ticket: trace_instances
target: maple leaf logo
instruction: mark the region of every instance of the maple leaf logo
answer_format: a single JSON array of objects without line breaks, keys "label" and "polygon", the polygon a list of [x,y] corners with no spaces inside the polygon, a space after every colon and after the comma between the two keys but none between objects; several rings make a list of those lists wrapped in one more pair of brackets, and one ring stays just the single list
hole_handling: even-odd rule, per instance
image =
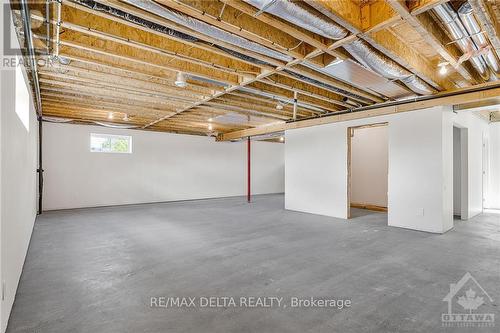
[{"label": "maple leaf logo", "polygon": [[470,289],[466,291],[464,296],[460,296],[458,299],[457,303],[461,305],[465,310],[469,310],[469,313],[472,313],[472,310],[476,310],[478,307],[484,303],[484,301],[483,297],[477,296],[476,298],[476,292],[469,288]]}]

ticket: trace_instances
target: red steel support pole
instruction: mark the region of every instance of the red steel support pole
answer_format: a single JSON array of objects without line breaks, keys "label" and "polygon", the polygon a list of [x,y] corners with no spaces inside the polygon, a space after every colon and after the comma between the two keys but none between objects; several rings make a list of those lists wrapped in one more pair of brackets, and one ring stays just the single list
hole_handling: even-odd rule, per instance
[{"label": "red steel support pole", "polygon": [[249,136],[247,139],[247,200],[249,204],[251,200],[251,141]]}]

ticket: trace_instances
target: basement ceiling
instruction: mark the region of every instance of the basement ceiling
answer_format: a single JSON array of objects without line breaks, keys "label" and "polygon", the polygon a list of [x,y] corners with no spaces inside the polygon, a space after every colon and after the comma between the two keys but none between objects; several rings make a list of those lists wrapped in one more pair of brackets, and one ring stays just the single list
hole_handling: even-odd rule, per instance
[{"label": "basement ceiling", "polygon": [[[396,1],[362,1],[210,0],[130,0],[122,1],[65,0],[56,2],[30,4],[32,32],[37,53],[37,78],[39,82],[43,117],[58,118],[74,123],[103,124],[116,124],[138,129],[212,136],[250,128],[320,116],[398,99],[438,93],[498,80],[498,73],[486,61],[487,56],[498,62],[499,38],[495,28],[499,20],[498,13],[482,0],[471,0],[472,18],[478,25],[486,44],[482,45],[470,35],[463,37],[470,49],[465,55],[454,35],[436,14],[437,6],[445,6],[459,21],[465,18],[457,14],[464,3],[427,0],[402,2]],[[480,75],[472,62],[476,57],[485,65],[489,78]],[[439,74],[440,65],[445,67],[446,74]]]}]

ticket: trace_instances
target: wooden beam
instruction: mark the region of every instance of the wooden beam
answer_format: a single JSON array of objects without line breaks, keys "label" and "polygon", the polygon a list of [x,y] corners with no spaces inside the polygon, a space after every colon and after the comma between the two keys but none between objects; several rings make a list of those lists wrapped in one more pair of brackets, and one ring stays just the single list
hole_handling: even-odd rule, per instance
[{"label": "wooden beam", "polygon": [[71,62],[70,64],[62,66],[64,70],[90,73],[93,75],[99,75],[107,77],[109,75],[116,76],[126,79],[133,79],[164,86],[167,90],[171,88],[177,89],[203,95],[209,95],[216,91],[222,91],[223,88],[209,84],[208,83],[195,80],[187,79],[190,84],[186,87],[181,89],[174,84],[176,74],[173,72],[168,72],[168,75],[162,75],[162,73],[156,72],[152,72],[149,70],[142,71],[143,68],[124,68],[114,64],[107,64],[100,62],[75,56],[66,56]]},{"label": "wooden beam", "polygon": [[333,49],[329,49],[328,45],[323,42],[324,38],[316,35],[304,29],[301,29],[270,14],[263,12],[256,16],[259,11],[254,7],[240,0],[220,0],[224,3],[262,22],[287,33],[301,41],[303,41],[308,44],[315,47],[320,50],[333,56],[341,59],[345,58],[344,54],[338,52]]},{"label": "wooden beam", "polygon": [[[70,30],[98,38],[129,46],[157,54],[171,57],[181,60],[228,72],[260,72],[260,68],[254,64],[250,64],[230,57],[227,53],[223,56],[205,48],[200,49],[197,44],[188,44],[184,41],[182,42],[174,40],[145,31],[138,35],[137,28],[130,27],[104,18],[96,17],[86,13],[82,14],[71,8],[72,11],[65,11],[65,20],[61,23],[61,27]],[[31,14],[33,19],[44,21],[45,18],[35,14]],[[52,25],[58,24],[55,20],[51,20]],[[92,25],[88,24],[91,19]]]},{"label": "wooden beam", "polygon": [[[202,41],[206,41],[209,44],[219,45],[231,50],[248,55],[255,58],[276,66],[284,65],[284,62],[273,58],[256,53],[216,39],[214,39],[203,34],[172,22],[132,6],[116,0],[98,0],[96,1],[113,8],[118,9],[148,21],[186,34],[197,38]],[[110,16],[109,14],[96,11],[77,5],[81,9],[92,13],[95,15],[101,16],[131,26],[141,28],[135,24],[113,16]],[[150,32],[158,34],[158,32],[150,29]],[[215,52],[214,48],[210,48]],[[198,46],[198,44],[192,44]]]},{"label": "wooden beam", "polygon": [[396,0],[375,0],[377,1],[372,1],[361,4],[361,28],[364,33],[369,33],[384,29],[402,20],[398,12],[391,7],[391,3]]},{"label": "wooden beam", "polygon": [[455,88],[455,85],[448,80],[437,75],[436,66],[432,64],[403,40],[401,40],[393,33],[386,29],[389,24],[399,20],[401,16],[385,1],[381,0],[374,1],[359,7],[359,16],[357,10],[354,15],[345,9],[350,8],[357,5],[348,4],[344,1],[332,0],[305,0],[311,5],[322,12],[322,13],[339,22],[347,21],[348,27],[350,31],[366,40],[380,52],[415,74],[438,90],[449,89]]},{"label": "wooden beam", "polygon": [[284,123],[284,119],[278,119],[268,113],[256,111],[250,109],[236,108],[222,108],[218,106],[213,106],[204,104],[185,112],[174,115],[165,119],[166,122],[179,117],[183,118],[186,114],[190,114],[191,112],[200,110],[211,116],[216,112],[223,112],[226,114],[235,113],[247,116],[262,118],[267,120],[266,124],[272,122],[274,123],[279,121]]},{"label": "wooden beam", "polygon": [[449,1],[450,0],[411,0],[413,1],[409,1],[410,7],[409,5],[409,9],[412,15],[417,15],[427,11],[437,6],[445,3]]},{"label": "wooden beam", "polygon": [[[370,103],[372,101],[381,102],[385,101],[382,98],[366,92],[358,88],[353,87],[338,80],[324,74],[320,73],[305,66],[297,65],[292,67],[289,71],[331,86],[338,89],[332,89],[335,94],[348,97],[350,98],[366,104]],[[282,71],[279,75],[284,75],[320,88],[323,87],[315,83],[311,83],[300,78],[293,76],[286,72]]]},{"label": "wooden beam", "polygon": [[105,80],[94,78],[88,78],[72,75],[67,73],[63,74],[50,71],[40,72],[40,78],[60,82],[65,82],[77,84],[81,84],[83,87],[88,86],[99,86],[109,90],[129,93],[134,95],[138,95],[183,102],[191,102],[204,98],[200,95],[186,94],[158,89],[153,86],[151,87],[140,87],[131,85],[126,83],[124,84],[113,81]]},{"label": "wooden beam", "polygon": [[220,141],[235,140],[246,137],[251,136],[273,133],[288,130],[326,124],[352,120],[369,118],[383,115],[387,115],[424,109],[436,106],[451,106],[453,105],[497,98],[500,94],[500,84],[495,83],[479,85],[485,90],[477,90],[464,88],[451,92],[437,94],[431,98],[425,99],[419,101],[399,103],[395,105],[386,105],[374,106],[367,110],[320,117],[281,124],[260,127],[219,135],[216,140]]},{"label": "wooden beam", "polygon": [[362,30],[361,15],[361,7],[353,1],[349,0],[305,0],[305,2],[340,25],[344,27],[352,32],[356,33]]},{"label": "wooden beam", "polygon": [[163,113],[167,112],[168,113],[175,111],[175,107],[170,104],[166,106],[164,105],[160,105],[154,102],[145,103],[147,102],[126,100],[125,104],[123,99],[111,97],[112,96],[96,96],[95,94],[84,92],[76,92],[72,90],[61,88],[47,86],[43,86],[41,90],[41,94],[44,100],[47,99],[53,99],[70,102],[76,104],[94,104],[106,106],[112,108],[135,111],[136,110],[147,110],[152,112],[159,116]]},{"label": "wooden beam", "polygon": [[[482,0],[469,0],[469,2],[474,11],[477,18],[479,22],[486,32],[498,58],[500,58],[500,17],[496,17],[494,13],[491,12],[488,5]],[[500,6],[497,0],[496,2],[497,7]]]},{"label": "wooden beam", "polygon": [[269,80],[263,79],[258,82],[254,82],[248,86],[260,91],[270,93],[277,96],[284,97],[288,99],[293,99],[293,92],[298,91],[300,95],[300,100],[304,99],[306,102],[323,109],[329,109],[333,108],[336,110],[348,108],[351,106],[339,100],[332,98],[325,94],[321,94],[321,92],[312,93],[313,92],[303,90],[298,86],[288,84],[284,84],[270,79]]},{"label": "wooden beam", "polygon": [[252,17],[247,15],[243,15],[237,16],[240,12],[230,7],[225,7],[223,12],[222,9],[224,3],[212,1],[196,1],[186,2],[174,0],[155,0],[159,3],[173,9],[218,28],[232,33],[246,39],[287,55],[296,59],[301,59],[312,50],[311,48],[301,47],[300,40],[286,33],[286,32],[268,25],[260,23]]},{"label": "wooden beam", "polygon": [[182,60],[168,54],[160,54],[151,51],[147,51],[113,41],[100,39],[96,37],[81,34],[70,31],[66,31],[60,41],[60,45],[67,48],[61,48],[61,53],[79,56],[86,52],[90,52],[94,58],[104,58],[113,63],[133,64],[147,66],[151,68],[176,72],[180,71],[188,74],[205,78],[217,80],[227,83],[236,83],[240,80],[237,73],[229,73],[216,68],[208,68],[193,61]]},{"label": "wooden beam", "polygon": [[77,92],[84,91],[100,95],[111,96],[124,99],[124,101],[128,99],[142,101],[147,103],[156,102],[168,105],[178,105],[180,106],[189,104],[200,98],[192,99],[194,98],[168,98],[168,95],[161,95],[135,90],[124,89],[120,87],[105,85],[97,83],[78,81],[72,81],[68,79],[52,78],[45,78],[43,77],[39,80],[41,84],[47,83],[53,86],[60,86],[67,89],[72,89]]},{"label": "wooden beam", "polygon": [[436,89],[439,90],[450,90],[455,88],[455,85],[453,84],[446,78],[439,76],[436,65],[428,61],[428,60],[395,34],[386,30],[382,30],[373,33],[365,37],[368,42],[379,51],[392,59],[418,76]]},{"label": "wooden beam", "polygon": [[405,2],[401,0],[393,0],[388,2],[395,11],[418,32],[421,37],[444,59],[449,62],[466,81],[475,81],[474,77],[469,72],[463,65],[459,64],[457,60],[461,55],[456,46],[449,39],[445,32],[438,28],[435,23],[428,14],[424,14],[417,16],[412,15]]}]

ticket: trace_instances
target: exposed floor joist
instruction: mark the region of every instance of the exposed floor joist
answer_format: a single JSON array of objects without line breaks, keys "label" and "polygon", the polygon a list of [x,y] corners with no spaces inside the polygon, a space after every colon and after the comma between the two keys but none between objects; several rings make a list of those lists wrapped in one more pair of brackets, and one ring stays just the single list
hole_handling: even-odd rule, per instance
[{"label": "exposed floor joist", "polygon": [[260,135],[294,129],[357,119],[367,118],[404,112],[414,111],[435,106],[452,106],[458,104],[489,100],[490,99],[497,99],[500,94],[500,84],[494,83],[492,84],[484,84],[484,90],[474,91],[468,91],[467,89],[457,90],[456,94],[448,96],[451,93],[442,93],[442,96],[437,95],[433,98],[425,100],[412,102],[400,103],[393,105],[374,107],[365,111],[363,110],[352,112],[343,113],[338,115],[330,115],[323,117],[297,121],[257,128],[232,132],[232,133],[221,134],[216,138],[219,141],[235,140],[256,135]]},{"label": "exposed floor joist", "polygon": [[[47,99],[45,115],[61,116],[66,106],[73,117],[78,109],[90,122],[94,114],[101,121],[107,112],[110,119],[115,114],[137,124],[143,129],[158,130],[182,127],[200,129],[200,134],[216,135],[251,129],[270,124],[277,120],[284,122],[292,120],[295,113],[298,120],[349,110],[361,106],[376,105],[392,98],[359,83],[350,82],[349,76],[319,72],[326,66],[343,60],[358,61],[342,47],[359,38],[368,41],[376,53],[382,54],[423,80],[438,91],[450,91],[457,87],[474,86],[482,81],[468,62],[459,63],[461,53],[429,12],[446,0],[422,0],[411,2],[382,0],[370,1],[305,0],[300,3],[301,8],[321,19],[340,24],[346,32],[341,39],[331,39],[269,13],[263,12],[242,0],[152,0],[156,5],[193,20],[237,37],[274,52],[267,54],[216,38],[202,29],[193,29],[155,13],[132,0],[67,0],[62,3],[59,23],[55,4],[51,5],[49,45],[46,41],[45,4],[32,4],[32,18],[36,47],[42,49],[57,50],[66,63],[59,63],[56,58],[39,57],[39,74],[42,97]],[[213,116],[247,115],[247,119],[237,124],[209,124]],[[450,76],[438,76],[436,67],[441,58],[456,69]],[[400,83],[386,80],[387,84],[407,95],[410,88]],[[186,74],[187,87],[181,88],[174,84],[179,72]],[[413,31],[411,40],[418,40],[418,46],[406,43],[401,31]],[[482,0],[472,0],[474,6],[483,8]],[[485,33],[492,35],[491,25],[486,24]],[[294,95],[298,98],[297,111],[293,106]],[[494,48],[497,35],[489,37]],[[270,54],[282,54],[277,59]],[[60,34],[56,35],[58,23]]]}]

